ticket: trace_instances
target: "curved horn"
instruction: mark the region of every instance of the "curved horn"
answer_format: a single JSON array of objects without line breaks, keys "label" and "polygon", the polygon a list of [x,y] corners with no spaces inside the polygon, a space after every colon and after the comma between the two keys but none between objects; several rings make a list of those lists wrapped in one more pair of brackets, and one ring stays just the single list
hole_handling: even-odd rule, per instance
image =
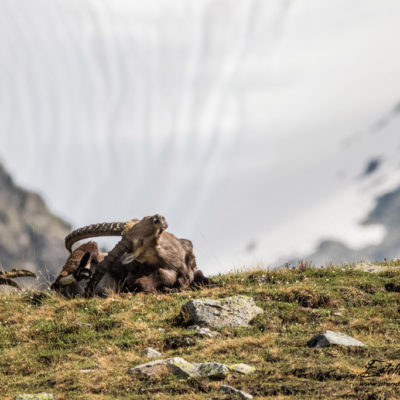
[{"label": "curved horn", "polygon": [[105,236],[121,236],[122,233],[125,227],[126,222],[113,222],[109,223],[101,223],[89,225],[75,230],[65,237],[65,246],[71,254],[72,249],[72,245],[76,242],[87,238]]}]

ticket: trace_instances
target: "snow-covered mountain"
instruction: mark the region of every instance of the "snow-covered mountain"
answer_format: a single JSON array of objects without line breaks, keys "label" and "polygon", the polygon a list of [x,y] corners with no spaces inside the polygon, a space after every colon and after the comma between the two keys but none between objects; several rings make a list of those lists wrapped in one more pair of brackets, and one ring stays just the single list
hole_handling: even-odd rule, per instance
[{"label": "snow-covered mountain", "polygon": [[379,243],[386,233],[381,224],[360,225],[374,206],[376,197],[400,186],[399,150],[400,142],[400,54],[397,50],[400,33],[400,3],[396,0],[301,0],[168,0],[35,0],[0,0],[0,158],[19,184],[42,193],[51,209],[76,226],[94,222],[129,219],[159,212],[166,216],[172,233],[193,239],[200,267],[208,273],[256,263],[269,264],[294,254],[310,254],[320,238],[340,239],[353,248]]}]

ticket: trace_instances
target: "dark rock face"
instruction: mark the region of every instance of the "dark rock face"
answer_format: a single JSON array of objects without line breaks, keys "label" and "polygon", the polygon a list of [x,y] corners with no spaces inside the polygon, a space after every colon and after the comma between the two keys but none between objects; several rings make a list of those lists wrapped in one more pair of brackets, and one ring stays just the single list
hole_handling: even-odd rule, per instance
[{"label": "dark rock face", "polygon": [[41,197],[36,194],[18,187],[14,184],[10,176],[0,163],[0,266],[6,270],[13,268],[22,268],[30,270],[38,274],[42,287],[52,281],[67,257],[67,252],[64,246],[64,238],[72,228],[59,218],[50,213]]}]

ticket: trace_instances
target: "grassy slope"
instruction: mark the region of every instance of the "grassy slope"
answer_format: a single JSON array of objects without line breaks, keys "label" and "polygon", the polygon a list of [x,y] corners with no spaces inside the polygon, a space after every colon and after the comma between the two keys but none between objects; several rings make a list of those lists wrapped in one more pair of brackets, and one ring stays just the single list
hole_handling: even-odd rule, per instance
[{"label": "grassy slope", "polygon": [[[367,386],[366,382],[392,383],[400,380],[400,376],[385,376],[377,378],[359,378],[360,374],[370,359],[394,360],[400,363],[399,293],[386,292],[384,283],[400,281],[400,262],[391,262],[389,270],[378,273],[359,272],[350,266],[319,269],[300,268],[275,271],[257,271],[224,275],[216,278],[219,287],[193,292],[185,292],[166,295],[126,295],[105,299],[83,299],[65,300],[48,293],[25,293],[0,297],[0,399],[13,399],[17,393],[47,391],[55,394],[55,399],[213,399],[228,398],[217,389],[224,383],[249,392],[258,398],[303,399],[331,398],[376,399],[400,399],[400,386]],[[181,305],[189,299],[207,297],[220,298],[238,294],[253,296],[259,306],[266,310],[247,328],[220,330],[221,336],[211,339],[199,339],[191,348],[182,344],[182,337],[194,335],[179,325],[177,319]],[[242,362],[255,366],[258,372],[246,376],[231,373],[223,382],[204,379],[180,380],[172,375],[161,379],[140,379],[127,373],[130,367],[148,361],[140,353],[147,346],[163,352],[164,357],[181,356],[190,361],[215,361],[228,364]],[[312,349],[305,344],[313,335],[326,329],[337,330],[357,338],[366,344],[366,348],[339,348]],[[93,369],[89,373],[80,372],[81,369]]]}]

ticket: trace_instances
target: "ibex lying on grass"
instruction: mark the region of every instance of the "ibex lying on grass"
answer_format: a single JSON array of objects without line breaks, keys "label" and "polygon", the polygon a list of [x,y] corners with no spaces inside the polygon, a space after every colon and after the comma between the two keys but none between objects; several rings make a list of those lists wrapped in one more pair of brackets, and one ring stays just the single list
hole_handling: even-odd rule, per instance
[{"label": "ibex lying on grass", "polygon": [[[177,238],[172,234],[165,231],[168,226],[163,216],[158,214],[138,220],[131,220],[125,223],[106,223],[87,226],[74,231],[66,237],[66,247],[70,252],[74,243],[85,238],[101,236],[122,236],[122,238],[108,254],[99,252],[97,245],[93,242],[86,243],[72,252],[61,272],[51,287],[66,295],[83,294],[89,296],[95,294],[102,295],[108,289],[120,291],[145,292],[167,291],[171,289],[187,288],[192,285],[210,284],[210,282],[197,268],[191,241]],[[82,280],[90,277],[88,281]]]}]

